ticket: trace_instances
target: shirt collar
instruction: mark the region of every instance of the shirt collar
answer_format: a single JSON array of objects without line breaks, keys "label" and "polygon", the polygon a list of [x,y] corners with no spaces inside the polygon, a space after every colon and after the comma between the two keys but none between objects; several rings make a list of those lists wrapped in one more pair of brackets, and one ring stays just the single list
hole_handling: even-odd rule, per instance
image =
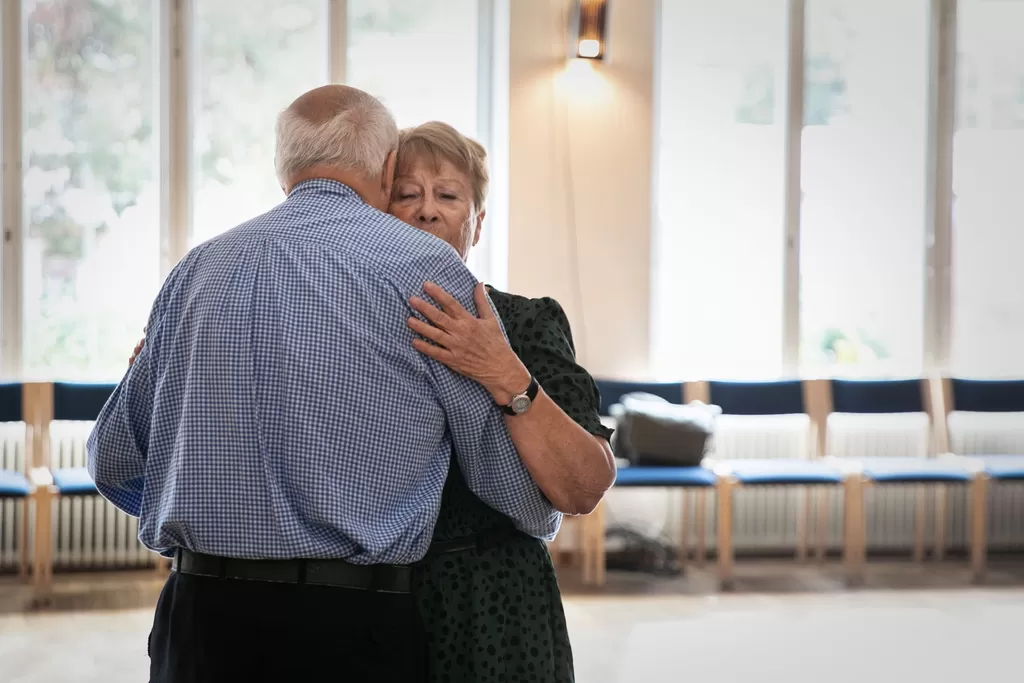
[{"label": "shirt collar", "polygon": [[356,198],[362,201],[358,194],[350,187],[340,182],[334,180],[321,178],[315,178],[300,182],[293,187],[289,196],[312,194],[328,194],[335,195],[347,198]]}]

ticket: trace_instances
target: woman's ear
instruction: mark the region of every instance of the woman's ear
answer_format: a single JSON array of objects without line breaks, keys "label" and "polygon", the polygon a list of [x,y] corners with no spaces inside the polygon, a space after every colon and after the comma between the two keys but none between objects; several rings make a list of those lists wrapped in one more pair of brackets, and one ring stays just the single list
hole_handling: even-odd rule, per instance
[{"label": "woman's ear", "polygon": [[486,215],[486,210],[482,210],[477,214],[473,237],[472,246],[476,246],[480,239],[482,228],[482,224]]}]

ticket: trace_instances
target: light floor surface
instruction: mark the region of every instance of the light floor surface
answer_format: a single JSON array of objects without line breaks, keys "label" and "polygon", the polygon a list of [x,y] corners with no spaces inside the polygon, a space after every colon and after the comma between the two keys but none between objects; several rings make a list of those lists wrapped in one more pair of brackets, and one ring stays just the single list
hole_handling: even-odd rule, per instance
[{"label": "light floor surface", "polygon": [[[844,591],[825,577],[816,583],[784,568],[773,569],[776,584],[738,581],[736,593],[689,592],[678,587],[702,583],[698,574],[688,581],[611,575],[608,588],[601,592],[578,593],[568,586],[565,602],[580,683],[619,683],[674,681],[841,682],[964,682],[984,680],[1024,680],[1019,652],[1024,623],[1024,584],[1006,581],[985,587],[964,586],[957,571],[908,567],[881,573],[862,590]],[[151,608],[16,612],[0,615],[0,683],[136,683],[147,680],[146,637],[153,617]],[[779,589],[782,575],[788,577],[785,586],[803,584],[803,590]]]}]

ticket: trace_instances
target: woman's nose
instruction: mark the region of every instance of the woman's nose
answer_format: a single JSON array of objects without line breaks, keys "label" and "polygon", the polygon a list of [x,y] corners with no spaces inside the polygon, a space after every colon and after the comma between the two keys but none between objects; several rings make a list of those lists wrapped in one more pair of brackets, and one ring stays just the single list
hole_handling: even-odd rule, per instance
[{"label": "woman's nose", "polygon": [[425,201],[420,207],[417,216],[420,223],[436,223],[439,219],[439,214],[431,201]]}]

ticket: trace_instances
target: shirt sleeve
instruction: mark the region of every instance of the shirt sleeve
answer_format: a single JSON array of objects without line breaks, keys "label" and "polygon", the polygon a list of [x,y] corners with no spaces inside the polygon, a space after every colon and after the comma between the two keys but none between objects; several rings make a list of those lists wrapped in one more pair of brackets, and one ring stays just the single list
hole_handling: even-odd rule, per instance
[{"label": "shirt sleeve", "polygon": [[[438,362],[428,359],[428,366],[447,420],[458,464],[470,489],[489,506],[511,518],[521,531],[537,538],[550,539],[557,533],[562,517],[546,498],[530,475],[518,454],[505,425],[503,413],[486,390],[478,383],[460,375]],[[475,315],[477,310],[472,296],[477,281],[462,263],[445,268],[433,281],[453,296],[464,307]]]},{"label": "shirt sleeve", "polygon": [[87,468],[101,494],[119,509],[132,516],[140,517],[150,419],[153,407],[152,350],[148,344],[142,350],[103,408],[86,443]]}]

